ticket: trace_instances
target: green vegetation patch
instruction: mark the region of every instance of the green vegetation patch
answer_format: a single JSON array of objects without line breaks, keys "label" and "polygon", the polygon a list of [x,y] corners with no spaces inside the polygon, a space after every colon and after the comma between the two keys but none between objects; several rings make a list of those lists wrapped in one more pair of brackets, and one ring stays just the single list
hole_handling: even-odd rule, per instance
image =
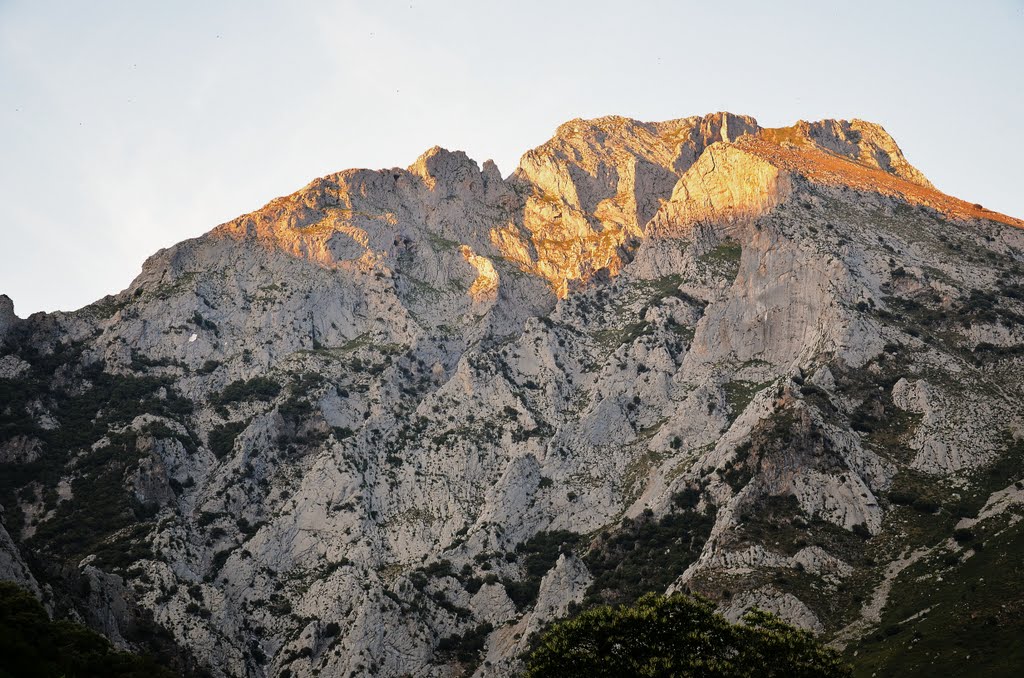
[{"label": "green vegetation patch", "polygon": [[39,602],[32,595],[9,582],[0,582],[0,654],[2,658],[1,677],[38,677],[63,676],[81,678],[110,678],[125,677],[170,678],[175,675],[151,657],[116,651],[105,637],[79,624],[67,620],[51,621]]},{"label": "green vegetation patch", "polygon": [[593,332],[591,336],[599,343],[606,347],[615,348],[624,344],[632,344],[638,337],[652,333],[653,329],[649,323],[645,321],[631,323],[623,327],[605,330],[600,330]]},{"label": "green vegetation patch", "polygon": [[516,553],[524,568],[525,576],[522,580],[503,579],[502,583],[510,598],[519,610],[523,610],[533,605],[536,601],[541,581],[546,573],[553,567],[562,553],[570,553],[583,537],[579,534],[562,530],[549,532],[540,532],[517,546]]},{"label": "green vegetation patch", "polygon": [[214,427],[210,432],[208,436],[209,446],[212,453],[219,459],[226,457],[233,451],[235,441],[237,437],[248,425],[249,421],[241,421],[228,423]]},{"label": "green vegetation patch", "polygon": [[797,629],[762,611],[748,612],[741,624],[732,624],[716,613],[711,602],[679,594],[669,597],[650,594],[630,606],[593,608],[572,619],[557,622],[545,631],[526,660],[527,678],[583,678],[633,676],[665,677],[674,676],[698,676],[710,678],[764,677],[809,678],[851,676],[850,669],[837,652],[821,645],[811,633]]},{"label": "green vegetation patch", "polygon": [[441,639],[436,646],[437,655],[440,659],[457,661],[465,666],[466,674],[472,674],[481,659],[481,653],[485,647],[487,638],[493,630],[493,625],[489,623],[483,623],[460,634],[455,634]]},{"label": "green vegetation patch", "polygon": [[[99,563],[119,564],[144,556],[145,549],[132,534],[121,531],[129,525],[150,518],[157,507],[140,505],[124,486],[129,473],[135,470],[139,457],[135,433],[108,434],[109,430],[126,427],[137,416],[147,413],[171,419],[182,418],[192,411],[192,403],[175,392],[171,379],[151,376],[140,377],[106,373],[102,362],[81,365],[82,346],[59,346],[49,355],[30,348],[21,352],[31,367],[28,373],[18,380],[0,380],[0,398],[6,405],[0,412],[0,443],[20,434],[36,440],[41,450],[32,462],[0,464],[0,503],[6,508],[5,524],[13,534],[25,527],[21,503],[42,501],[42,507],[54,516],[40,525],[33,540],[37,547],[51,547],[54,554],[71,560],[107,548],[110,552]],[[56,428],[42,429],[29,412],[34,402],[41,402],[58,424]],[[58,484],[66,477],[71,480],[72,498],[59,503]],[[109,443],[93,451],[92,445],[106,435]],[[56,382],[52,377],[62,366],[67,376]],[[106,540],[116,533],[121,543],[115,548]],[[191,437],[174,435],[191,449]]]},{"label": "green vegetation patch", "polygon": [[726,240],[713,249],[698,257],[697,262],[702,265],[705,269],[709,269],[728,279],[734,279],[739,271],[739,265],[742,253],[742,247],[738,242],[731,240]]},{"label": "green vegetation patch", "polygon": [[701,514],[694,509],[697,500],[689,493],[679,493],[670,513],[656,520],[649,511],[634,519],[624,519],[620,530],[614,533],[607,532],[600,535],[583,559],[594,576],[594,581],[587,593],[584,605],[633,602],[646,593],[664,591],[698,558],[714,524],[715,513]]},{"label": "green vegetation patch", "polygon": [[96,554],[97,560],[94,564],[101,568],[125,568],[137,560],[152,558],[153,553],[145,541],[158,506],[141,504],[125,486],[125,479],[136,466],[141,455],[137,450],[135,433],[111,436],[111,444],[77,459],[74,466],[75,478],[71,484],[72,496],[57,505],[52,518],[39,525],[30,542],[33,547],[43,549],[61,556],[68,562],[76,562],[88,554]]},{"label": "green vegetation patch", "polygon": [[1024,605],[1024,589],[1020,584],[1024,577],[1024,520],[1005,529],[998,540],[974,543],[975,553],[965,560],[949,553],[936,559],[925,559],[903,572],[894,585],[877,631],[846,650],[855,663],[855,676],[884,678],[943,675],[1001,677],[1017,676],[1024,665],[1024,643],[1020,643]]},{"label": "green vegetation patch", "polygon": [[767,386],[770,382],[758,383],[740,380],[726,382],[722,386],[733,419],[739,415],[746,407],[757,393]]},{"label": "green vegetation patch", "polygon": [[281,385],[273,379],[266,377],[255,377],[248,380],[237,380],[227,385],[220,394],[212,395],[210,399],[212,404],[222,406],[238,402],[257,400],[266,402],[274,399],[281,392]]}]

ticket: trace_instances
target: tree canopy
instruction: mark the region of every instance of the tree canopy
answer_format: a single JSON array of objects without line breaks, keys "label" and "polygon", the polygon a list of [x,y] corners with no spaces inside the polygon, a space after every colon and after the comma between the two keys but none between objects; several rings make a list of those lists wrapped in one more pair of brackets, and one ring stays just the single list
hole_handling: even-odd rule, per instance
[{"label": "tree canopy", "polygon": [[717,614],[709,601],[680,594],[666,597],[649,593],[630,606],[592,608],[573,618],[555,623],[543,633],[537,646],[527,658],[527,678],[598,678],[603,677],[692,678],[794,678],[847,677],[853,674],[837,652],[821,645],[811,633],[796,628],[765,612],[756,610],[746,614],[742,623],[734,624]]},{"label": "tree canopy", "polygon": [[68,621],[51,621],[40,603],[29,593],[10,582],[0,582],[0,678],[60,677],[71,678],[170,678],[173,674],[156,664],[152,658],[116,651],[105,637],[81,625]]}]

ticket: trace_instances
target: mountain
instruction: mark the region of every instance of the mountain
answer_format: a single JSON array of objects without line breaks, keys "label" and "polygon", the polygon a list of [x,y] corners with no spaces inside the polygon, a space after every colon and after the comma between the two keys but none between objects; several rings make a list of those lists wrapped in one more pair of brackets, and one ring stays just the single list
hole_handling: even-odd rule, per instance
[{"label": "mountain", "polygon": [[75,312],[15,317],[11,300],[0,296],[0,575],[34,591],[54,614],[80,617],[120,646],[157,652],[179,671],[242,676],[506,676],[516,672],[534,631],[589,604],[631,602],[645,592],[689,590],[709,597],[733,620],[756,605],[844,647],[861,675],[931,675],[937,666],[961,674],[1010,675],[1024,660],[1021,644],[1024,489],[1024,223],[938,192],[876,123],[829,120],[767,130],[750,117],[721,113],[652,124],[618,117],[566,122],[508,177],[457,152],[431,148],[407,169],[341,171],[150,258],[128,289]]}]

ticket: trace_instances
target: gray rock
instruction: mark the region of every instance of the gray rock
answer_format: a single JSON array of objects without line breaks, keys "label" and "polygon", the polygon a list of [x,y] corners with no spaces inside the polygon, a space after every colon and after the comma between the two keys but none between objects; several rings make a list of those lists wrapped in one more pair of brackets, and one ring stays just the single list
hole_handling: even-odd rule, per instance
[{"label": "gray rock", "polygon": [[[732,618],[757,605],[815,632],[836,631],[815,606],[869,566],[847,555],[875,534],[897,544],[882,497],[901,473],[924,472],[967,488],[973,471],[1006,451],[1021,420],[1020,334],[981,316],[971,323],[971,289],[995,295],[1024,252],[1021,223],[937,193],[880,127],[860,121],[822,121],[771,131],[742,115],[716,114],[652,124],[614,117],[567,122],[505,181],[490,161],[480,167],[463,153],[431,148],[407,169],[333,173],[207,233],[152,255],[128,290],[79,311],[18,319],[0,297],[0,336],[17,322],[26,343],[0,359],[0,376],[16,384],[27,375],[30,351],[82,350],[54,372],[48,388],[86,400],[102,386],[96,370],[122,385],[153,384],[141,398],[148,412],[123,420],[97,403],[90,420],[109,426],[97,441],[70,450],[57,497],[65,501],[109,441],[134,441],[117,485],[158,514],[142,524],[148,551],[123,574],[107,573],[93,553],[81,567],[94,586],[85,615],[120,643],[130,597],[215,675],[362,675],[461,676],[451,648],[485,634],[476,675],[513,675],[530,634],[583,600],[594,580],[582,557],[595,536],[623,529],[623,519],[661,521],[685,497],[714,524],[691,558],[663,579],[717,598]],[[580,535],[572,551],[528,574],[523,543],[560,529]],[[44,392],[17,414],[26,426],[67,433],[68,415]],[[20,490],[27,535],[54,515],[42,480]],[[44,452],[33,436],[21,436],[0,445],[3,463],[30,463]],[[31,582],[16,541],[2,533],[0,576]],[[820,586],[821,597],[805,600],[762,582],[779,573]],[[819,543],[784,543],[748,528],[762,517],[780,531],[825,534]],[[538,598],[525,606],[515,583],[532,578]],[[951,245],[992,256],[950,257]],[[942,325],[940,311],[969,321]],[[882,566],[901,554],[878,551]]]}]

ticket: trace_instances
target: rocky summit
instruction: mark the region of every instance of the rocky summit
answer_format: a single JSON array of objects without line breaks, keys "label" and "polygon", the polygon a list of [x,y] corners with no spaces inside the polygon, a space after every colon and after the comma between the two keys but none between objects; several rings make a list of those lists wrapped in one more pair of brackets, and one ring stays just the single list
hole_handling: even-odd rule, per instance
[{"label": "rocky summit", "polygon": [[567,122],[505,179],[490,160],[479,166],[463,153],[431,148],[406,169],[342,171],[151,257],[128,289],[74,312],[16,317],[10,298],[0,296],[0,577],[22,584],[56,616],[84,621],[121,647],[155,653],[180,672],[218,676],[507,676],[517,674],[535,631],[591,605],[630,603],[646,592],[691,591],[713,600],[730,620],[756,606],[812,631],[845,653],[859,675],[1009,675],[1024,659],[1019,637],[1024,615],[1024,222],[941,193],[910,163],[883,128],[870,122],[828,120],[769,130],[747,116],[718,113],[655,123],[612,117]]}]

